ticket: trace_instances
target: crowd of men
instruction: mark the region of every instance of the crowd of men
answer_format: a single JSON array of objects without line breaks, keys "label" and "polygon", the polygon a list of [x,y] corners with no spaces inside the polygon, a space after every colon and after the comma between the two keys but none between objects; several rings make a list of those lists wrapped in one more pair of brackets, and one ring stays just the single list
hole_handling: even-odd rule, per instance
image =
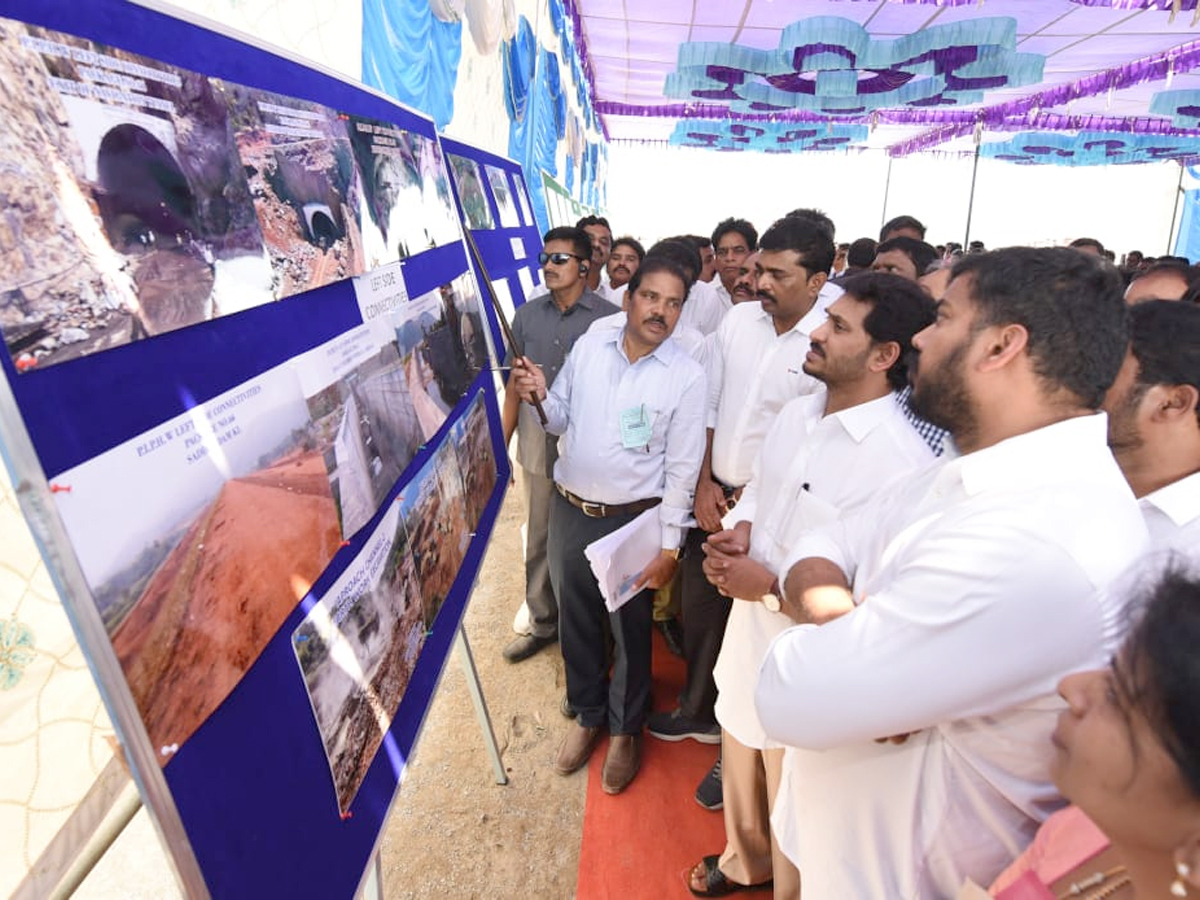
[{"label": "crowd of men", "polygon": [[[714,766],[695,791],[702,807],[724,811],[726,843],[688,873],[693,894],[712,897],[771,883],[777,896],[818,898],[954,896],[966,877],[986,885],[1027,845],[1039,823],[1062,802],[1049,776],[1060,677],[1106,664],[1124,633],[1121,585],[1167,551],[1200,560],[1200,278],[1187,260],[1127,254],[1119,268],[1098,242],[1084,237],[1061,248],[931,246],[915,217],[894,218],[873,238],[840,245],[827,215],[798,208],[761,232],[744,219],[724,219],[709,237],[680,236],[646,248],[594,216],[546,233],[540,259],[547,291],[519,307],[512,326],[523,355],[514,359],[502,417],[506,441],[514,434],[527,514],[526,598],[506,659],[517,663],[559,642],[567,676],[562,711],[571,721],[553,765],[564,776],[582,768],[607,732],[602,789],[619,794],[639,771],[642,736],[721,745]],[[662,550],[637,577],[634,598],[610,612],[584,553],[586,546],[655,509]],[[656,626],[687,665],[686,681],[673,710],[650,711],[652,633]]]}]

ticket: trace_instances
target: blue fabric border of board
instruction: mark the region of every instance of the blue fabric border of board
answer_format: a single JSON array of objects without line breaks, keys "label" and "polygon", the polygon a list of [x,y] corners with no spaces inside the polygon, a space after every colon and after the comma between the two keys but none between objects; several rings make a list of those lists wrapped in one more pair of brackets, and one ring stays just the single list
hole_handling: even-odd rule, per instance
[{"label": "blue fabric border of board", "polygon": [[[216,897],[350,897],[365,872],[461,619],[508,482],[508,467],[491,373],[483,371],[427,448],[413,459],[385,502],[391,502],[432,454],[476,392],[483,389],[499,472],[496,484],[456,580],[425,645],[387,737],[345,819],[340,816],[324,752],[289,637],[304,616],[300,602],[235,689],[163,769],[210,893]],[[361,322],[351,282],[346,280],[295,297],[20,376],[6,353],[0,361],[45,472],[50,478],[343,332]],[[184,21],[119,0],[0,0],[0,15],[76,35],[219,78],[325,104],[336,109],[391,122],[433,138],[433,122],[351,84]],[[422,253],[405,262],[405,278],[412,297],[452,280],[467,270],[464,245],[455,243]],[[333,558],[312,591],[318,597],[354,557],[382,512]]]}]

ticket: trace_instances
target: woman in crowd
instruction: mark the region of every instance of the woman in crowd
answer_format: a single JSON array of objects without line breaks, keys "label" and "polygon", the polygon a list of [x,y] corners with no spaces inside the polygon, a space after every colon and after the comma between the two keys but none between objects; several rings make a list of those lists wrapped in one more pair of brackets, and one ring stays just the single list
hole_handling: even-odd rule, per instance
[{"label": "woman in crowd", "polygon": [[1200,577],[1172,570],[1156,582],[1138,623],[1108,670],[1076,674],[1063,679],[1058,690],[1068,704],[1053,735],[1055,783],[1073,805],[1051,817],[1039,831],[1032,845],[991,887],[992,896],[1006,900],[1077,897],[1092,900],[1200,896],[1200,651]]}]

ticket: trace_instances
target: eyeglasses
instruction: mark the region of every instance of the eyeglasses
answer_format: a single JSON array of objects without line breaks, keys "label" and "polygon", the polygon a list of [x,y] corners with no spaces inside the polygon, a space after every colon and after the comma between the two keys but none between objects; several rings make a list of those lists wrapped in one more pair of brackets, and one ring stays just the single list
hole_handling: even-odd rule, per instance
[{"label": "eyeglasses", "polygon": [[583,261],[588,258],[564,252],[547,253],[544,251],[539,253],[538,260],[540,265],[544,266],[549,262],[555,265],[565,265],[572,259]]}]

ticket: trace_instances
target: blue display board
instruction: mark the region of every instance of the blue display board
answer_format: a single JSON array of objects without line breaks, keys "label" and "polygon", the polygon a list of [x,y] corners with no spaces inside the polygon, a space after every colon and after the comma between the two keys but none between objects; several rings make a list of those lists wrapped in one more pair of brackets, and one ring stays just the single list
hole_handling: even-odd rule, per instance
[{"label": "blue display board", "polygon": [[[512,312],[541,287],[541,270],[536,258],[542,247],[542,239],[533,213],[525,177],[520,164],[465,143],[442,137],[442,145],[450,162],[454,179],[456,204],[464,225],[470,228],[502,307],[511,320]],[[497,326],[496,347],[504,346]],[[482,279],[484,274],[476,270],[477,278]]]},{"label": "blue display board", "polygon": [[[135,768],[152,758],[160,768],[137,772],[141,784],[163,783],[178,814],[188,845],[209,892],[215,897],[351,897],[368,864],[459,624],[509,479],[508,464],[482,328],[494,327],[471,272],[433,122],[359,87],[167,15],[117,0],[1,0],[0,75],[26,90],[4,109],[10,133],[0,141],[8,168],[0,177],[17,241],[0,281],[0,361],[25,433],[0,435],[0,445],[29,440],[44,474],[87,590],[64,598],[77,622],[99,623],[103,630],[80,628],[80,642],[99,676]],[[536,227],[512,229],[537,254]]]}]

